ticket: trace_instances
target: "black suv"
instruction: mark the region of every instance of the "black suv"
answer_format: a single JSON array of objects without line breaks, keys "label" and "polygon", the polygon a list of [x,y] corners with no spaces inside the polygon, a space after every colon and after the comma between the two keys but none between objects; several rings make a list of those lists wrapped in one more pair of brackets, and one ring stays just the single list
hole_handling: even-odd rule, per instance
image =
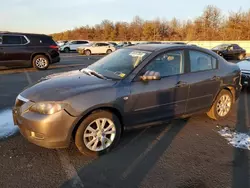
[{"label": "black suv", "polygon": [[16,33],[4,32],[0,34],[0,68],[19,67],[34,67],[40,70],[43,70],[48,68],[50,64],[60,62],[60,57],[59,50],[57,45],[51,37],[46,35],[40,34]]},{"label": "black suv", "polygon": [[242,48],[237,44],[222,44],[220,45],[213,48],[212,47],[212,51],[213,51],[219,55],[225,58],[226,59],[236,59],[241,60],[245,58],[246,54],[246,50],[245,50]]}]

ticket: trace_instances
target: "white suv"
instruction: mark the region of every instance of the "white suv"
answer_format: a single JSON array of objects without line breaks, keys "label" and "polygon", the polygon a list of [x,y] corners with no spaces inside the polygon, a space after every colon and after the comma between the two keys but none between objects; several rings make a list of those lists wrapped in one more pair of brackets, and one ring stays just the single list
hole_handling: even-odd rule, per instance
[{"label": "white suv", "polygon": [[78,48],[77,49],[78,53],[84,55],[84,54],[88,56],[92,54],[107,54],[111,53],[117,49],[114,46],[114,45],[108,43],[96,42],[98,43],[93,43],[89,45],[82,46]]},{"label": "white suv", "polygon": [[89,41],[85,40],[73,40],[71,41],[70,41],[65,44],[61,46],[60,45],[60,50],[61,52],[65,52],[67,53],[71,51],[76,51],[78,47],[85,45],[88,45],[89,43]]}]

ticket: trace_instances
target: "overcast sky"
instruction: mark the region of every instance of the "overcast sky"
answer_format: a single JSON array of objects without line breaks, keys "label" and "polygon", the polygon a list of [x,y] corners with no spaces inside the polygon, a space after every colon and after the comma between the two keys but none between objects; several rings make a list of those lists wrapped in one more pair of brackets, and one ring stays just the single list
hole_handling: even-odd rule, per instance
[{"label": "overcast sky", "polygon": [[114,21],[130,21],[137,15],[144,19],[164,18],[169,20],[174,17],[182,20],[190,18],[194,18],[201,15],[206,5],[214,5],[221,9],[226,14],[230,11],[248,10],[250,7],[250,0],[241,0],[237,1],[233,0],[172,0],[97,0],[2,0],[0,8],[0,30],[7,31],[33,32],[50,34],[51,33],[58,32],[89,24],[90,25],[94,25],[101,22],[104,19],[108,19]]}]

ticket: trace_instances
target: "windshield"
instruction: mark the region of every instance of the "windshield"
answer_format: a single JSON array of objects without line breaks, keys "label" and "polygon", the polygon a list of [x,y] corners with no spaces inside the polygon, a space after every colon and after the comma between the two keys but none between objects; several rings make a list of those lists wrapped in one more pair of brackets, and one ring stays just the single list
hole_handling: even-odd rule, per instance
[{"label": "windshield", "polygon": [[216,50],[226,50],[227,49],[229,45],[227,44],[224,44],[217,46],[212,49]]},{"label": "windshield", "polygon": [[122,79],[126,76],[135,68],[147,57],[151,54],[151,52],[132,49],[120,49],[101,59],[96,62],[88,67],[88,69],[95,71],[100,74],[108,78],[115,79]]}]

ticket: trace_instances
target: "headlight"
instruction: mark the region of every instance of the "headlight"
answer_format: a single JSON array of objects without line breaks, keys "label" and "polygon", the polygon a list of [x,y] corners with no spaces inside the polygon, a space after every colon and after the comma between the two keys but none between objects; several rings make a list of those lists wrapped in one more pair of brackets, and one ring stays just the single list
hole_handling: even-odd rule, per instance
[{"label": "headlight", "polygon": [[37,103],[30,107],[30,111],[37,112],[43,114],[45,114],[50,115],[58,112],[64,109],[65,109],[67,104],[63,103],[49,102],[41,102]]}]

